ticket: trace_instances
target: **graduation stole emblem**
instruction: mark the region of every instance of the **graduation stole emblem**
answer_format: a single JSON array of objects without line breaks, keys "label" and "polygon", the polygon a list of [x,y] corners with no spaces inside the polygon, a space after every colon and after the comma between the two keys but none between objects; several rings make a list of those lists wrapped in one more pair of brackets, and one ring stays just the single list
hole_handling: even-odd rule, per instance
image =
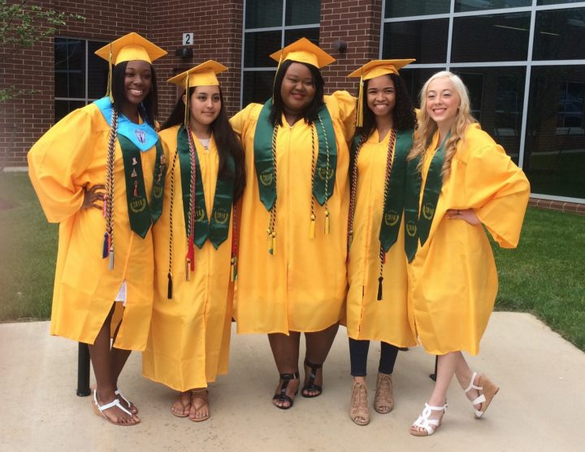
[{"label": "graduation stole emblem", "polygon": [[412,262],[416,254],[419,240],[422,247],[428,238],[432,222],[434,218],[443,180],[441,173],[444,160],[444,146],[450,136],[450,132],[445,138],[435,153],[431,161],[423,191],[422,203],[420,202],[421,176],[418,166],[421,159],[420,155],[408,162],[405,214],[405,246],[408,262]]},{"label": "graduation stole emblem", "polygon": [[146,196],[146,192],[141,160],[141,151],[133,142],[124,136],[119,134],[118,139],[121,147],[123,159],[129,220],[131,229],[141,237],[145,238],[150,226],[156,222],[160,216],[162,211],[162,204],[164,188],[164,181],[166,173],[166,164],[160,140],[156,141],[156,156],[151,200],[150,205]]},{"label": "graduation stole emblem", "polygon": [[[195,149],[195,185],[193,194],[191,188],[192,168],[188,137],[186,128],[183,124],[179,129],[177,139],[177,149],[180,165],[183,206],[187,237],[190,237],[189,220],[192,216],[194,222],[193,243],[200,249],[208,238],[216,250],[228,238],[234,186],[234,178],[224,179],[218,177],[214,196],[213,207],[210,218],[207,214],[203,184],[198,156]],[[227,161],[228,169],[232,174],[236,171],[233,156],[228,155]],[[190,212],[192,204],[195,211]],[[191,196],[195,196],[194,205]]]},{"label": "graduation stole emblem", "polygon": [[[260,200],[267,210],[271,211],[276,201],[276,170],[272,147],[277,145],[273,141],[275,125],[271,124],[269,119],[272,108],[272,97],[264,104],[258,119],[254,137],[254,160],[260,195]],[[312,194],[319,204],[323,205],[332,196],[336,176],[337,158],[337,149],[335,139],[335,134],[331,117],[325,105],[323,105],[318,112],[318,119],[315,123],[318,139],[318,158],[314,169]]]}]

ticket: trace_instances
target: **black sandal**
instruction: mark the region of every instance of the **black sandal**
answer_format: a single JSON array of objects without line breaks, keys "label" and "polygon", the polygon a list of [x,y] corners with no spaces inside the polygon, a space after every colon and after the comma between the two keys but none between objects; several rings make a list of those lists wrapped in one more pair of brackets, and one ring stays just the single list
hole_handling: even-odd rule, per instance
[{"label": "black sandal", "polygon": [[[303,387],[301,395],[306,398],[312,398],[320,396],[322,392],[322,386],[314,384],[316,378],[316,374],[318,370],[322,368],[323,364],[314,364],[305,359],[304,363],[305,367],[312,369],[310,374],[308,383]],[[305,391],[309,391],[318,392],[315,394],[306,394]]]},{"label": "black sandal", "polygon": [[[294,405],[294,400],[286,394],[286,390],[288,385],[291,380],[299,379],[299,372],[298,372],[280,374],[280,379],[282,382],[281,386],[280,391],[275,394],[272,400],[280,402],[288,402],[289,404],[288,406],[284,405],[279,405],[273,404],[278,408],[285,410],[290,408]],[[295,394],[295,396],[298,392],[298,388]]]}]

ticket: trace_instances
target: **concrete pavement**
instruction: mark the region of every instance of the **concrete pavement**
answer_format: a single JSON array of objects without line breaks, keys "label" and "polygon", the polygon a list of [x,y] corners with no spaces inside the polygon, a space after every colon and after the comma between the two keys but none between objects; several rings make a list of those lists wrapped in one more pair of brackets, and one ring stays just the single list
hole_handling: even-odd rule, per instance
[{"label": "concrete pavement", "polygon": [[[315,399],[296,398],[294,407],[287,411],[275,409],[270,400],[278,379],[266,336],[233,336],[229,374],[210,387],[212,418],[207,422],[195,423],[172,416],[169,410],[176,394],[166,388],[140,377],[141,354],[133,353],[119,383],[125,394],[139,407],[142,423],[134,427],[117,427],[96,416],[90,406],[90,398],[76,397],[77,344],[66,339],[48,336],[49,322],[0,324],[0,451],[12,452],[135,451],[240,451],[318,452],[323,451],[464,451],[469,452],[522,451],[570,452],[585,451],[582,422],[585,411],[585,354],[567,342],[531,315],[499,312],[492,316],[479,356],[468,358],[473,368],[486,374],[502,388],[482,420],[474,420],[471,406],[454,380],[449,392],[449,407],[442,425],[435,435],[427,438],[412,438],[407,429],[420,413],[434,383],[427,377],[433,368],[434,359],[419,348],[400,353],[394,374],[396,407],[392,413],[382,416],[373,411],[370,425],[361,428],[352,423],[348,415],[351,382],[345,329],[341,327],[326,364],[323,396]],[[379,344],[371,344],[368,382],[372,401],[376,374]]]}]

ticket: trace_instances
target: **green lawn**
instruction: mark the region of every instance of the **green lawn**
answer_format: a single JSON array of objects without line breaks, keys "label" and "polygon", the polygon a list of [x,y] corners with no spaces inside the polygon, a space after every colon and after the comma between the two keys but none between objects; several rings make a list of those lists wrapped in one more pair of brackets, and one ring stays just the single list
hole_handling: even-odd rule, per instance
[{"label": "green lawn", "polygon": [[[515,250],[494,249],[500,277],[500,291],[497,302],[497,309],[533,313],[561,335],[585,351],[585,278],[583,274],[585,267],[585,217],[557,212],[529,209],[527,214],[519,247]],[[0,173],[0,254],[2,261],[0,268],[0,322],[49,318],[57,243],[57,226],[47,223],[26,174]]]}]

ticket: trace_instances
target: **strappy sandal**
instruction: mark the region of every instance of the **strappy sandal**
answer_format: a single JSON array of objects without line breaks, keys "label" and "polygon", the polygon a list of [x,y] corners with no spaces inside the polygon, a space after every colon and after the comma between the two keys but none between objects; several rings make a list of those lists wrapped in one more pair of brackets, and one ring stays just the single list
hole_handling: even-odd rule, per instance
[{"label": "strappy sandal", "polygon": [[367,425],[370,421],[370,415],[368,405],[368,398],[366,385],[360,382],[355,381],[352,385],[352,390],[350,406],[350,417],[355,424],[361,426]]},{"label": "strappy sandal", "polygon": [[[279,402],[283,403],[287,401],[288,405],[280,405],[274,404],[277,408],[285,410],[292,408],[295,400],[286,394],[286,390],[290,381],[293,380],[299,379],[299,372],[297,371],[292,373],[285,373],[278,375],[282,383],[279,391],[273,396],[273,402]],[[294,396],[298,393],[298,389],[297,389]]]},{"label": "strappy sandal", "polygon": [[378,373],[376,387],[374,402],[374,407],[375,411],[381,414],[389,414],[394,408],[393,385],[391,375],[382,373]]},{"label": "strappy sandal", "polygon": [[[180,392],[176,400],[171,407],[171,414],[177,417],[182,418],[188,417],[189,413],[185,414],[185,411],[188,407],[190,412],[191,405],[191,394],[190,390],[185,392]],[[181,407],[180,411],[175,411],[174,409],[176,402],[180,402]],[[188,398],[188,403],[184,403],[186,398]]]},{"label": "strappy sandal", "polygon": [[[136,425],[140,423],[140,419],[124,407],[122,405],[119,399],[115,398],[112,402],[106,404],[100,405],[97,399],[97,390],[94,388],[92,405],[96,414],[97,415],[104,418],[109,422],[114,425],[121,426],[131,426]],[[104,412],[115,407],[119,408],[122,411],[130,416],[133,420],[133,422],[124,423],[122,422],[116,422],[107,416]]]},{"label": "strappy sandal", "polygon": [[127,409],[133,414],[138,414],[138,408],[130,401],[123,395],[119,389],[116,389],[114,393],[115,395],[118,399],[122,399],[126,404],[127,405]]},{"label": "strappy sandal", "polygon": [[[209,393],[207,389],[201,390],[192,390],[191,403],[191,409],[195,409],[196,414],[203,408],[207,406],[208,407],[208,411],[207,415],[200,417],[196,417],[194,418],[189,415],[189,420],[196,422],[202,422],[210,418],[209,401]],[[195,404],[195,400],[201,400],[204,402],[198,406]]]},{"label": "strappy sandal", "polygon": [[472,376],[469,385],[465,391],[466,395],[470,391],[474,389],[479,392],[479,396],[471,402],[474,405],[481,404],[480,410],[474,409],[475,418],[478,419],[482,417],[489,406],[493,398],[500,389],[484,375],[479,375],[479,385],[474,385],[475,379],[478,375],[475,371]]},{"label": "strappy sandal", "polygon": [[429,436],[433,434],[438,428],[442,422],[442,415],[440,419],[431,419],[430,417],[433,411],[442,411],[444,415],[446,411],[448,405],[446,402],[442,407],[431,406],[426,402],[422,414],[418,418],[412,425],[410,429],[411,435],[420,437],[425,436]]},{"label": "strappy sandal", "polygon": [[[305,359],[304,366],[311,369],[308,382],[302,389],[301,395],[306,398],[312,398],[320,396],[322,392],[322,386],[314,384],[316,377],[317,371],[322,368],[323,364],[314,364]],[[307,394],[306,391],[316,392],[316,394]]]}]

